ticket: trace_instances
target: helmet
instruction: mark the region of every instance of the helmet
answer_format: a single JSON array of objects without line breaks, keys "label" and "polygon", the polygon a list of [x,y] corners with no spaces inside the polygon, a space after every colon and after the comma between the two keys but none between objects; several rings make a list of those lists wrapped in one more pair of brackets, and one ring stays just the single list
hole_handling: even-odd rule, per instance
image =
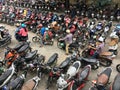
[{"label": "helmet", "polygon": [[98,41],[103,42],[104,40],[103,36],[102,38],[101,36],[98,40]]},{"label": "helmet", "polygon": [[27,25],[23,23],[22,25],[21,23],[21,27],[25,28],[26,26]]},{"label": "helmet", "polygon": [[55,66],[52,71],[54,72],[52,73],[56,73],[58,70],[57,66],[56,68]]},{"label": "helmet", "polygon": [[46,28],[44,29],[47,31],[50,29]]},{"label": "helmet", "polygon": [[112,35],[114,36],[111,36],[111,38],[120,38],[116,35]]},{"label": "helmet", "polygon": [[67,28],[66,33],[70,33],[70,30],[68,29]]},{"label": "helmet", "polygon": [[15,25],[18,27],[21,25],[18,23]]}]

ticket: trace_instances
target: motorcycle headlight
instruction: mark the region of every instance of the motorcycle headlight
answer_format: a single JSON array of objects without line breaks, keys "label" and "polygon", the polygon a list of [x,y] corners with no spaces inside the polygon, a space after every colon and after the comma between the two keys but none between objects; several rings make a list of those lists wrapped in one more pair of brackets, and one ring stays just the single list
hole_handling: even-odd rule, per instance
[{"label": "motorcycle headlight", "polygon": [[64,44],[62,43],[59,45],[64,46]]}]

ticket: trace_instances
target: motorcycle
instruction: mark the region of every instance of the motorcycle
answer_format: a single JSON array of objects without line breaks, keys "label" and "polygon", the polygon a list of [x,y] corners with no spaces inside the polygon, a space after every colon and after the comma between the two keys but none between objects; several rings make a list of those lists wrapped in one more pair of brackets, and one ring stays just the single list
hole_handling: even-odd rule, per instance
[{"label": "motorcycle", "polygon": [[7,47],[6,49],[5,56],[12,50],[14,50],[19,54],[22,56],[25,56],[27,52],[31,52],[32,48],[30,46],[30,42],[19,42],[19,44],[18,44],[13,48]]},{"label": "motorcycle", "polygon": [[119,83],[120,79],[120,73],[118,73],[114,79],[114,81],[110,87],[110,90],[120,90],[120,87]]},{"label": "motorcycle", "polygon": [[[32,37],[32,41],[35,42],[41,42],[42,40],[40,39],[44,39],[42,37],[40,34],[35,35],[37,36]],[[53,45],[54,43],[53,37],[51,40],[45,41],[43,40],[43,44],[46,45]]]},{"label": "motorcycle", "polygon": [[57,82],[56,81],[59,77],[61,73],[61,69],[60,69],[57,67],[52,67],[54,68],[50,68],[49,77],[48,75],[47,84],[46,90],[49,90],[49,88],[52,84],[53,82]]},{"label": "motorcycle", "polygon": [[36,76],[24,83],[22,87],[21,86],[21,90],[36,90],[37,86],[38,86],[39,82],[40,81],[42,77],[41,76],[40,68],[38,68],[38,71]]},{"label": "motorcycle", "polygon": [[[76,38],[73,39],[75,39],[75,42],[71,43],[73,44],[70,44],[68,49],[70,53],[73,53],[74,50],[79,49],[79,44],[76,40]],[[65,50],[66,46],[65,41],[63,40],[59,40],[58,38],[57,43],[57,47],[61,49]]]},{"label": "motorcycle", "polygon": [[45,59],[45,56],[37,54],[37,52],[39,51],[35,50],[31,52],[26,54],[25,57],[21,57],[17,58],[18,59],[14,61],[15,64],[18,71],[21,70],[27,69],[30,70],[34,71],[34,69],[36,69],[38,64],[40,63],[44,63]]},{"label": "motorcycle", "polygon": [[7,47],[6,50],[4,60],[3,60],[7,67],[10,67],[13,62],[18,58],[21,57],[26,56],[27,52],[32,49],[31,48],[29,45],[29,43],[23,43],[21,44],[17,44],[19,45],[14,48]]},{"label": "motorcycle", "polygon": [[[106,67],[111,66],[112,63],[111,54],[110,52],[104,52],[104,53],[100,55],[96,58],[97,60],[98,62],[99,60],[100,65],[105,66]],[[92,54],[93,56],[94,51],[95,50],[86,48],[82,53],[82,57],[87,58],[91,58]],[[94,60],[90,59],[93,61],[96,61]],[[90,45],[93,46],[95,45]],[[109,57],[110,57],[110,58],[109,59]],[[88,59],[88,61],[89,61],[89,60]]]},{"label": "motorcycle", "polygon": [[66,75],[66,77],[68,80],[77,74],[81,66],[81,62],[79,61],[75,61],[68,69]]},{"label": "motorcycle", "polygon": [[60,70],[61,68],[62,72],[62,73],[66,73],[66,72],[71,64],[72,62],[71,58],[69,57],[68,57],[58,66]]},{"label": "motorcycle", "polygon": [[1,37],[0,40],[0,47],[3,47],[11,43],[11,39],[12,39],[11,35],[9,34],[7,28],[6,30],[4,26],[0,26],[0,32],[4,34],[1,34],[2,39]]},{"label": "motorcycle", "polygon": [[27,71],[24,71],[21,75],[17,77],[13,80],[12,80],[7,84],[2,87],[2,89],[7,90],[21,90],[21,88],[25,80],[27,73]]},{"label": "motorcycle", "polygon": [[47,62],[47,63],[44,64],[44,73],[49,73],[51,68],[56,66],[57,61],[58,57],[58,53],[54,53],[49,59]]},{"label": "motorcycle", "polygon": [[61,75],[57,81],[57,87],[58,89],[56,90],[65,90],[63,89],[68,90],[80,90],[84,87],[86,82],[88,81],[88,77],[89,75],[91,70],[91,66],[89,65],[85,66],[82,70],[83,71],[78,72],[76,75],[76,77],[68,80],[67,81],[65,80],[63,75]]},{"label": "motorcycle", "polygon": [[106,69],[102,71],[98,76],[97,80],[93,80],[93,82],[92,80],[93,86],[88,89],[91,90],[106,90],[106,86],[111,83],[109,81],[112,71],[113,70],[109,67],[106,67],[108,68],[104,68]]},{"label": "motorcycle", "polygon": [[1,88],[9,82],[11,78],[12,79],[14,76],[15,78],[17,74],[16,73],[15,67],[13,63],[10,68],[9,68],[3,73],[2,74],[0,77],[0,88]]}]

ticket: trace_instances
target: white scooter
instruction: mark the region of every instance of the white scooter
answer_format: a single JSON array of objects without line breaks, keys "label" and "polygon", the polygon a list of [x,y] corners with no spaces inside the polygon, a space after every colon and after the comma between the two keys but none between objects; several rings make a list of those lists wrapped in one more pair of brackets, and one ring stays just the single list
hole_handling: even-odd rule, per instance
[{"label": "white scooter", "polygon": [[78,74],[77,72],[77,77],[76,78],[72,78],[68,80],[66,80],[64,79],[64,75],[61,75],[57,81],[57,87],[58,89],[56,90],[65,90],[63,89],[68,90],[80,90],[84,87],[86,82],[91,70],[91,66],[89,65],[85,66],[82,70],[82,72],[81,70]]},{"label": "white scooter", "polygon": [[1,88],[9,82],[11,78],[15,75],[16,77],[15,67],[13,63],[10,68],[5,71],[0,77],[0,88]]},{"label": "white scooter", "polygon": [[77,74],[81,66],[81,62],[80,61],[76,61],[73,63],[74,64],[70,66],[67,71],[66,75],[67,77],[66,76],[67,80],[68,80]]}]

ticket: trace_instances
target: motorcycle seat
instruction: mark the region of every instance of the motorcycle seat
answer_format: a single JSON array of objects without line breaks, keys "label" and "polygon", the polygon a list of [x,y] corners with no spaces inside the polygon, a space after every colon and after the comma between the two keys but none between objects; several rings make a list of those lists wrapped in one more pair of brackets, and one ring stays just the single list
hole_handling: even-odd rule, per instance
[{"label": "motorcycle seat", "polygon": [[76,63],[72,66],[76,68],[76,71],[79,67],[79,63]]},{"label": "motorcycle seat", "polygon": [[36,56],[36,55],[38,51],[36,50],[33,51],[26,54],[25,59],[30,59]]},{"label": "motorcycle seat", "polygon": [[66,60],[62,62],[59,66],[61,69],[66,67],[66,65],[67,67],[70,62],[70,59],[68,58],[66,58]]},{"label": "motorcycle seat", "polygon": [[2,85],[5,80],[9,77],[12,72],[12,70],[8,70],[0,76],[0,85]]},{"label": "motorcycle seat", "polygon": [[87,58],[82,58],[83,61],[84,59],[84,61],[92,63],[97,62],[97,59]]},{"label": "motorcycle seat", "polygon": [[89,72],[89,68],[87,68],[81,72],[79,76],[79,81],[80,81],[84,80],[87,76]]},{"label": "motorcycle seat", "polygon": [[49,59],[47,63],[47,65],[49,65],[53,62],[58,58],[58,53],[54,53]]},{"label": "motorcycle seat", "polygon": [[3,43],[11,37],[6,36],[8,37],[5,37],[1,39],[0,38],[0,42],[4,42]]},{"label": "motorcycle seat", "polygon": [[110,56],[114,53],[110,52],[104,52],[99,55],[101,56]]},{"label": "motorcycle seat", "polygon": [[119,85],[120,81],[120,74],[118,74],[115,78],[114,83],[113,81],[112,89],[115,90],[120,90],[120,83]]},{"label": "motorcycle seat", "polygon": [[27,81],[24,85],[23,85],[21,90],[33,90],[34,86],[35,88],[36,82],[32,80]]},{"label": "motorcycle seat", "polygon": [[25,43],[20,43],[13,48],[15,50],[19,50],[24,44]]},{"label": "motorcycle seat", "polygon": [[9,89],[15,89],[20,83],[22,79],[20,78],[21,77],[17,78],[14,80],[8,85]]},{"label": "motorcycle seat", "polygon": [[100,72],[100,76],[102,74],[108,75],[106,76],[110,77],[112,70],[111,68],[106,68],[106,70],[104,70],[101,74]]},{"label": "motorcycle seat", "polygon": [[30,45],[25,44],[27,45],[23,45],[18,51],[18,53],[24,52],[29,46]]}]

